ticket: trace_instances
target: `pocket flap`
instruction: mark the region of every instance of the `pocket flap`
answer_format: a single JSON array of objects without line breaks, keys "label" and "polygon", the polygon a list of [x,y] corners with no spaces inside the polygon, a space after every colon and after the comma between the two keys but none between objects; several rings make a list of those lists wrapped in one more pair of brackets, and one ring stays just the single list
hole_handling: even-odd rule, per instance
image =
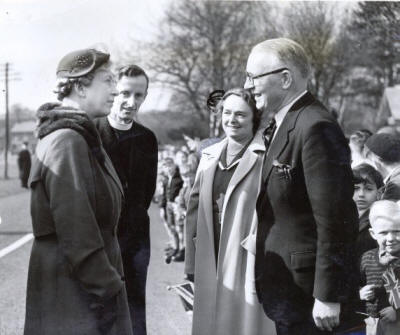
[{"label": "pocket flap", "polygon": [[315,266],[316,260],[316,253],[313,251],[307,251],[303,252],[295,252],[291,253],[291,266],[293,270],[316,267]]}]

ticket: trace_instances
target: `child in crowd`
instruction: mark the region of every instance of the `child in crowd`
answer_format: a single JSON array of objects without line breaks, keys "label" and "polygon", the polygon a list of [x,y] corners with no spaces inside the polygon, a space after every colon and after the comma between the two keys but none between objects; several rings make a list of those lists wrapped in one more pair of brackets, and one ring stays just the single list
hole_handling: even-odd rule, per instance
[{"label": "child in crowd", "polygon": [[165,158],[164,163],[165,172],[167,179],[165,186],[166,204],[167,228],[170,238],[170,242],[171,246],[166,249],[166,263],[170,263],[179,252],[180,248],[180,241],[177,228],[175,217],[175,201],[183,184],[178,167],[174,162],[173,158]]},{"label": "child in crowd", "polygon": [[361,273],[362,287],[360,290],[360,299],[366,302],[366,309],[369,316],[365,321],[367,325],[367,335],[400,335],[400,280],[399,276],[400,270],[400,205],[395,202],[387,200],[382,200],[374,203],[371,208],[369,217],[371,226],[370,231],[372,238],[376,240],[379,247],[368,251],[362,256],[361,265]]},{"label": "child in crowd", "polygon": [[369,232],[370,225],[369,218],[369,212],[372,205],[379,197],[379,190],[383,185],[383,179],[379,172],[371,166],[365,163],[363,163],[354,168],[353,169],[354,191],[353,199],[357,206],[359,217],[359,233],[356,244],[357,262],[359,263],[363,254],[369,250],[377,247],[376,241],[371,236]]},{"label": "child in crowd", "polygon": [[366,140],[373,134],[369,131],[364,129],[361,130],[355,131],[355,132],[351,134],[349,141],[349,146],[351,150],[351,156],[352,160],[351,167],[353,168],[362,163],[369,163],[365,156],[364,155],[363,151]]},{"label": "child in crowd", "polygon": [[181,177],[183,181],[183,185],[179,192],[178,196],[175,200],[175,214],[176,230],[178,235],[179,243],[179,250],[177,254],[173,258],[173,260],[179,262],[184,260],[185,247],[184,238],[184,224],[186,216],[187,203],[192,186],[193,186],[195,174],[192,172],[190,166],[185,165],[180,168]]}]

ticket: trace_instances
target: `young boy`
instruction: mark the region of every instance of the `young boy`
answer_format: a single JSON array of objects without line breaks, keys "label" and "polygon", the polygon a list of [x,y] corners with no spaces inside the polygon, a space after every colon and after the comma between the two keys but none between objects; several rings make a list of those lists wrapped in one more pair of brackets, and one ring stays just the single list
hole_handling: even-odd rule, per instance
[{"label": "young boy", "polygon": [[376,241],[371,236],[369,232],[370,225],[369,218],[369,212],[370,208],[375,201],[378,200],[379,194],[379,190],[383,185],[383,179],[379,172],[369,165],[364,163],[354,168],[353,169],[354,192],[353,199],[357,207],[359,215],[359,233],[356,244],[356,254],[358,265],[364,252],[377,247]]},{"label": "young boy", "polygon": [[[371,225],[370,231],[372,238],[376,240],[378,248],[367,251],[362,257],[361,266],[362,287],[360,290],[360,299],[366,301],[366,310],[370,317],[365,320],[367,327],[367,335],[377,334],[388,335],[400,335],[400,306],[398,302],[400,298],[400,280],[399,276],[400,266],[400,205],[395,202],[387,200],[382,200],[374,203],[371,208],[369,217]],[[388,282],[388,276],[391,276],[391,283]]]}]

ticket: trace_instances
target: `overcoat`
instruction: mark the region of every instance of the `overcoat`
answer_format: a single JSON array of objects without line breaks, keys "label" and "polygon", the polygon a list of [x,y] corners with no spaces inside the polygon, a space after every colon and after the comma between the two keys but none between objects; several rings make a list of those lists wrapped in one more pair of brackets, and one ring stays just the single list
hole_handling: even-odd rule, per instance
[{"label": "overcoat", "polygon": [[29,150],[25,149],[22,149],[18,154],[18,161],[17,159],[19,170],[19,176],[24,187],[26,184],[28,180],[31,166],[31,156]]},{"label": "overcoat", "polygon": [[39,140],[29,182],[31,189],[31,210],[34,239],[30,259],[28,279],[26,307],[25,335],[67,335],[132,334],[123,275],[121,256],[116,234],[117,224],[120,215],[122,196],[122,187],[110,160],[102,147],[99,147],[104,157],[103,165],[98,161],[82,135],[74,130],[65,128],[56,130]]},{"label": "overcoat", "polygon": [[257,216],[255,210],[255,205],[260,184],[263,155],[266,149],[260,136],[256,136],[242,157],[227,188],[222,211],[222,223],[220,245],[217,265],[214,244],[214,238],[212,206],[212,193],[214,176],[221,153],[228,143],[226,139],[203,150],[195,182],[189,200],[186,227],[186,273],[195,273],[195,291],[192,335],[198,335],[202,334],[229,335],[275,334],[274,324],[265,315],[256,297],[254,278],[255,250],[255,241],[257,225]]}]

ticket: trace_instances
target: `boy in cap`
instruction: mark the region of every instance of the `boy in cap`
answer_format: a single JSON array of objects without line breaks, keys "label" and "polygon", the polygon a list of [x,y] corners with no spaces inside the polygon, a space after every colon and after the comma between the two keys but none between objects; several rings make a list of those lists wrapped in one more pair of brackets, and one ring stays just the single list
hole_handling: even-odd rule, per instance
[{"label": "boy in cap", "polygon": [[400,200],[400,137],[396,135],[384,133],[375,134],[370,137],[365,144],[367,158],[371,160],[384,179],[385,184],[382,193],[382,199],[394,200],[396,201]]},{"label": "boy in cap", "polygon": [[365,321],[367,325],[367,335],[378,334],[390,335],[399,334],[400,328],[400,288],[399,284],[400,260],[400,205],[395,202],[387,200],[383,200],[375,202],[370,211],[371,235],[377,242],[378,248],[367,251],[363,256],[361,262],[361,278],[363,286],[360,290],[360,299],[366,301],[366,309],[369,316]]}]

